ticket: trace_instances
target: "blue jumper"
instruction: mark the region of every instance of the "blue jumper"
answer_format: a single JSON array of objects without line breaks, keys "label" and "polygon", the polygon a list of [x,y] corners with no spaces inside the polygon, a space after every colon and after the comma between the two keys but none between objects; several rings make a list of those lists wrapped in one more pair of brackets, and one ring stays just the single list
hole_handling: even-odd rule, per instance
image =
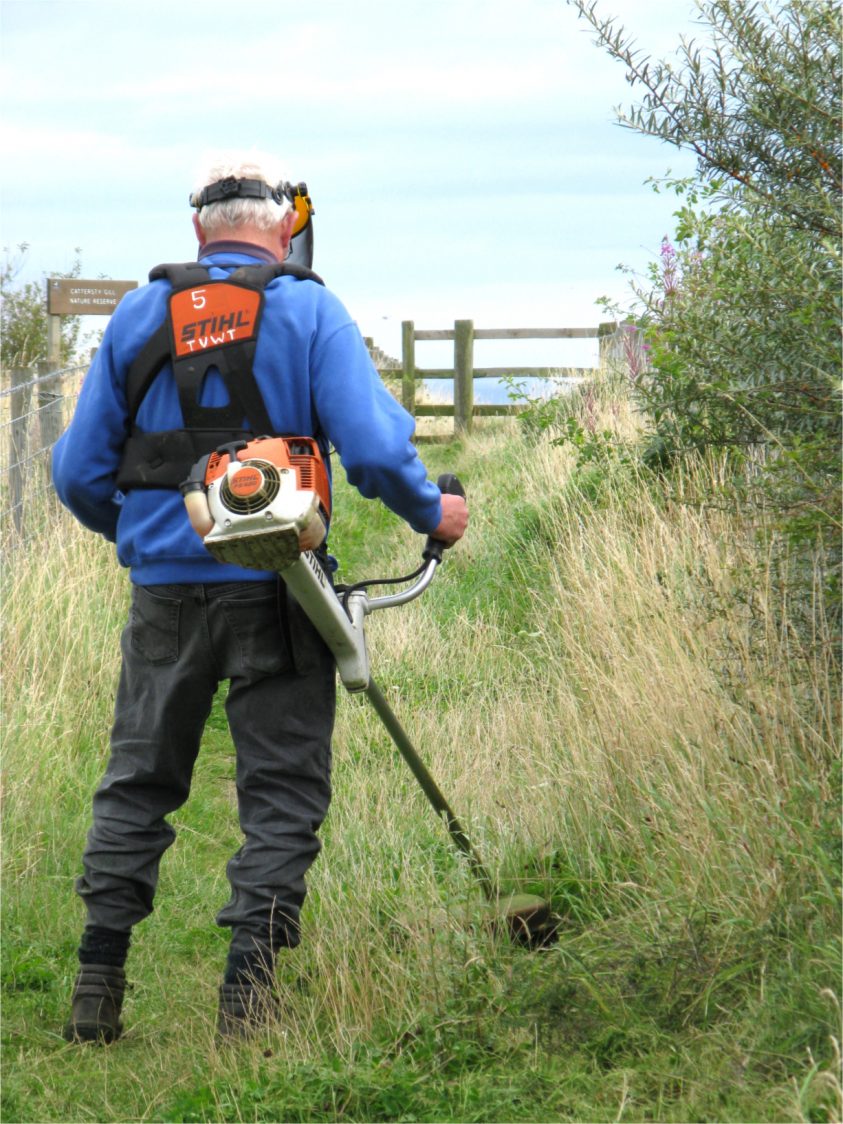
[{"label": "blue jumper", "polygon": [[[338,298],[320,284],[282,275],[267,286],[253,370],[275,431],[293,435],[323,435],[335,447],[351,484],[367,499],[378,498],[420,533],[430,533],[441,520],[441,498],[411,441],[415,422],[382,385],[356,324]],[[166,315],[170,283],[159,280],[126,294],[113,314],[82,388],[72,422],[54,447],[51,470],[58,497],[83,525],[116,543],[119,562],[130,569],[131,581],[140,585],[265,580],[273,575],[215,561],[191,527],[179,491],[172,489],[132,489],[124,496],[114,488],[129,425],[125,386],[130,364]],[[138,411],[136,425],[146,433],[183,427],[172,367],[167,363],[152,383]],[[265,262],[263,250],[240,244],[212,247],[199,258],[214,279],[224,280],[238,266]],[[210,370],[201,394],[201,405],[224,405],[229,397],[217,370]]]}]

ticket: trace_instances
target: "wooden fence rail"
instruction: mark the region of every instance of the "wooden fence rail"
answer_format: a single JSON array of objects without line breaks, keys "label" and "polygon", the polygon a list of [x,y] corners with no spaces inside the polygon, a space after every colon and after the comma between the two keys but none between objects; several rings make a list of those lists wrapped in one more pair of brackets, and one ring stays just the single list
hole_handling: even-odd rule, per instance
[{"label": "wooden fence rail", "polygon": [[[518,411],[518,406],[486,406],[474,404],[474,380],[478,378],[528,377],[549,378],[562,376],[573,377],[587,377],[594,374],[597,368],[557,367],[474,367],[474,343],[478,340],[576,339],[599,339],[601,365],[618,331],[617,322],[606,322],[592,328],[528,328],[476,329],[472,320],[456,320],[453,329],[417,329],[413,321],[402,321],[402,355],[400,368],[379,368],[384,377],[401,377],[402,403],[411,414],[421,416],[447,416],[453,413],[455,433],[470,432],[474,417],[511,414]],[[420,341],[454,341],[454,364],[451,369],[417,367],[415,344]],[[435,379],[454,379],[454,405],[419,405],[416,401],[417,382]]]}]

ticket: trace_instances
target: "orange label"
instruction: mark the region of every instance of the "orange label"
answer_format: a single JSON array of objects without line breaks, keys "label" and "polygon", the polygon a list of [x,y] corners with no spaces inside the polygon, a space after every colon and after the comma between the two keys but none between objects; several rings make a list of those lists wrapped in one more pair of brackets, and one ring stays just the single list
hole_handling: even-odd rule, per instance
[{"label": "orange label", "polygon": [[170,304],[176,356],[181,358],[237,341],[250,339],[255,335],[261,299],[261,293],[222,282],[215,282],[174,294]]},{"label": "orange label", "polygon": [[233,495],[248,497],[259,491],[263,483],[263,475],[258,469],[248,466],[233,473],[229,479],[229,487]]}]

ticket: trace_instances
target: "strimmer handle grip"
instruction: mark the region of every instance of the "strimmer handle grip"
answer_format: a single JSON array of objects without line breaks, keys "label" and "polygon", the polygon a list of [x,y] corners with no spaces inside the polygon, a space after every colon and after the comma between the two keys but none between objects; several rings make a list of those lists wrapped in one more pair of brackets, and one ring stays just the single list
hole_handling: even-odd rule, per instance
[{"label": "strimmer handle grip", "polygon": [[[437,484],[441,493],[461,496],[465,499],[465,491],[460,481],[454,474],[444,473],[437,479]],[[448,547],[444,541],[428,536],[423,553],[423,558],[428,561],[433,559],[441,563],[443,556],[443,551]]]}]

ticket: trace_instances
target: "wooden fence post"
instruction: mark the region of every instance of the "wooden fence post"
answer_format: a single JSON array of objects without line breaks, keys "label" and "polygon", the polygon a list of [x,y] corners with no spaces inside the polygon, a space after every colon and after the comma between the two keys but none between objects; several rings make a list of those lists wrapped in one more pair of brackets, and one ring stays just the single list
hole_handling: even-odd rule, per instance
[{"label": "wooden fence post", "polygon": [[415,416],[416,383],[415,368],[415,329],[413,321],[402,321],[402,405],[411,415]]},{"label": "wooden fence post", "polygon": [[[49,294],[47,301],[48,314],[47,318],[47,361],[55,371],[61,367],[61,330],[62,316],[49,313]],[[50,283],[48,279],[47,283],[48,291]]]},{"label": "wooden fence post", "polygon": [[[37,363],[39,378],[37,399],[41,450],[44,455],[44,465],[47,483],[51,484],[51,473],[50,454],[52,447],[61,435],[62,427],[62,382],[61,375],[55,372],[55,366],[48,360]],[[55,373],[54,379],[48,376]]]},{"label": "wooden fence post", "polygon": [[455,434],[471,432],[473,419],[474,386],[473,359],[474,325],[472,320],[456,320],[455,325],[454,348],[454,404]]},{"label": "wooden fence post", "polygon": [[15,530],[22,535],[24,523],[24,504],[25,464],[27,457],[31,391],[32,370],[25,368],[12,368],[11,373],[10,417],[9,436],[9,498]]},{"label": "wooden fence post", "polygon": [[598,325],[599,366],[601,369],[608,365],[614,357],[615,346],[615,335],[618,329],[618,322],[603,322]]}]

